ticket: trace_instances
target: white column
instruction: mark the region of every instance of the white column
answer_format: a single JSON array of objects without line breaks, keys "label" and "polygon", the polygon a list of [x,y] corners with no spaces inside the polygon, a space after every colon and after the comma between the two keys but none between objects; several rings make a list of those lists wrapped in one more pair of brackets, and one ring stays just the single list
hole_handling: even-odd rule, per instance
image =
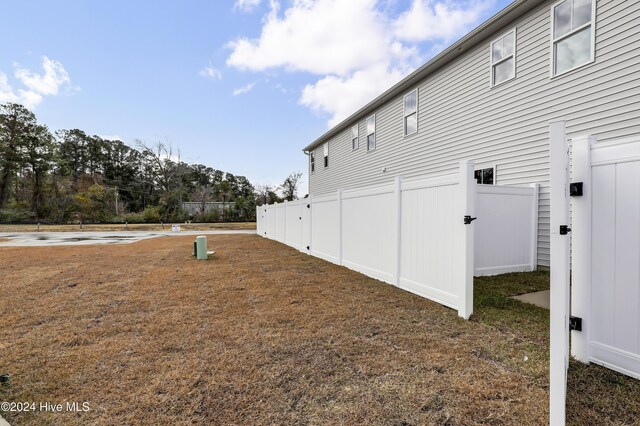
[{"label": "white column", "polygon": [[343,232],[342,226],[343,222],[342,199],[342,190],[338,188],[337,193],[338,217],[338,264],[341,265],[343,264]]},{"label": "white column", "polygon": [[394,185],[396,204],[395,215],[396,213],[395,222],[395,258],[394,279],[394,283],[398,288],[400,285],[400,276],[401,254],[401,229],[402,195],[402,191],[401,187],[403,178],[400,176],[395,176]]},{"label": "white column", "polygon": [[476,183],[474,179],[474,161],[461,161],[459,165],[461,208],[461,216],[455,220],[459,220],[462,227],[462,244],[460,255],[463,256],[461,276],[460,303],[458,310],[458,315],[467,320],[473,312],[473,287],[474,265],[474,230],[475,222],[465,225],[463,221],[465,214],[475,218],[475,206],[477,191]]},{"label": "white column", "polygon": [[568,146],[565,135],[565,122],[551,122],[549,129],[551,197],[551,216],[550,220],[551,232],[551,257],[550,261],[551,273],[550,318],[550,426],[565,426],[566,416],[566,393],[569,337],[568,328],[569,302],[569,277],[570,267],[569,262],[570,234],[560,235],[559,229],[561,225],[569,225],[569,167]]},{"label": "white column", "polygon": [[532,216],[531,242],[530,265],[532,271],[537,270],[537,266],[538,234],[538,222],[539,200],[539,183],[534,183],[530,185],[533,189]]},{"label": "white column", "polygon": [[583,136],[572,140],[572,182],[583,182],[583,195],[578,197],[572,197],[572,274],[571,297],[571,314],[578,317],[582,318],[582,331],[571,331],[571,353],[578,360],[585,363],[589,363],[590,300],[591,288],[591,188],[591,147],[596,138],[589,136]]}]

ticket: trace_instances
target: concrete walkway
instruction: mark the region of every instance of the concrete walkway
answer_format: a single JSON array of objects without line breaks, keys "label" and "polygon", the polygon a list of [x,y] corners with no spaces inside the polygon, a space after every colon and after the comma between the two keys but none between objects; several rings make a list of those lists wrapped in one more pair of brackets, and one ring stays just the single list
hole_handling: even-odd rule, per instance
[{"label": "concrete walkway", "polygon": [[544,291],[540,291],[526,294],[517,296],[513,296],[514,299],[527,303],[529,303],[546,309],[550,309],[550,290],[546,290]]},{"label": "concrete walkway", "polygon": [[[146,231],[98,231],[76,232],[66,232],[0,233],[0,248],[5,247],[24,247],[47,246],[76,245],[109,244],[123,244],[130,243],[146,239],[166,236],[205,235],[246,234],[255,234],[256,230],[213,230],[211,231],[152,232]],[[6,238],[8,241],[2,242],[1,240]]]}]

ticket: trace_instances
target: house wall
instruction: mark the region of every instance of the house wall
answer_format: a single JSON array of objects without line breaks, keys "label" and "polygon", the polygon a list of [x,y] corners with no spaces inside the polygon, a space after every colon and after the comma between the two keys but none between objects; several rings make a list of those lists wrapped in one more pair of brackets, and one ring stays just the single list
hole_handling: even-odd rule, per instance
[{"label": "house wall", "polygon": [[[329,168],[323,168],[323,145],[315,147],[316,171],[310,174],[309,193],[315,196],[349,188],[391,182],[394,176],[412,177],[428,174],[454,172],[461,158],[475,160],[478,168],[497,166],[496,183],[500,185],[519,185],[540,182],[538,241],[538,264],[549,266],[549,179],[548,124],[554,120],[566,120],[568,135],[594,134],[600,142],[640,134],[640,2],[636,0],[598,0],[596,4],[596,37],[595,62],[568,73],[550,79],[551,53],[551,1],[545,2],[428,77],[419,84],[418,133],[404,138],[402,95],[390,100],[376,111],[376,150],[368,153],[366,147],[366,116],[359,120],[360,149],[351,150],[350,126],[329,141]],[[517,28],[516,55],[516,78],[500,86],[490,87],[489,47],[492,40],[513,28]]]}]

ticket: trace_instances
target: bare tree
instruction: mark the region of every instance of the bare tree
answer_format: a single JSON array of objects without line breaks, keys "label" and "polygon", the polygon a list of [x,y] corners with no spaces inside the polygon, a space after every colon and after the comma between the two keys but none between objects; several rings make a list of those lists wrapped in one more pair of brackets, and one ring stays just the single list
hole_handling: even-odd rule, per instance
[{"label": "bare tree", "polygon": [[302,176],[302,172],[293,172],[287,177],[283,183],[279,188],[282,192],[285,200],[290,201],[296,200],[298,198],[297,194],[299,182]]},{"label": "bare tree", "polygon": [[206,211],[206,205],[211,199],[213,191],[210,186],[199,186],[195,188],[194,194],[195,198],[199,205],[201,220],[204,220],[205,215]]}]

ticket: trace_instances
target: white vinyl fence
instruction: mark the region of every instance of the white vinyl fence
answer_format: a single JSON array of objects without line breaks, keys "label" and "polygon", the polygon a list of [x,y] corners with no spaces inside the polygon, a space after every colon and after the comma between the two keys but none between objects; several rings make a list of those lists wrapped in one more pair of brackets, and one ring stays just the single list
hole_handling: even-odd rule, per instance
[{"label": "white vinyl fence", "polygon": [[[536,269],[537,186],[520,188],[476,185],[473,175],[473,162],[461,162],[458,173],[441,176],[431,176],[404,180],[399,177],[389,184],[357,189],[341,190],[331,194],[257,208],[257,230],[259,235],[282,242],[301,251],[360,272],[458,310],[460,316],[467,318],[472,314],[473,276]],[[479,218],[465,225],[465,216]]]}]

